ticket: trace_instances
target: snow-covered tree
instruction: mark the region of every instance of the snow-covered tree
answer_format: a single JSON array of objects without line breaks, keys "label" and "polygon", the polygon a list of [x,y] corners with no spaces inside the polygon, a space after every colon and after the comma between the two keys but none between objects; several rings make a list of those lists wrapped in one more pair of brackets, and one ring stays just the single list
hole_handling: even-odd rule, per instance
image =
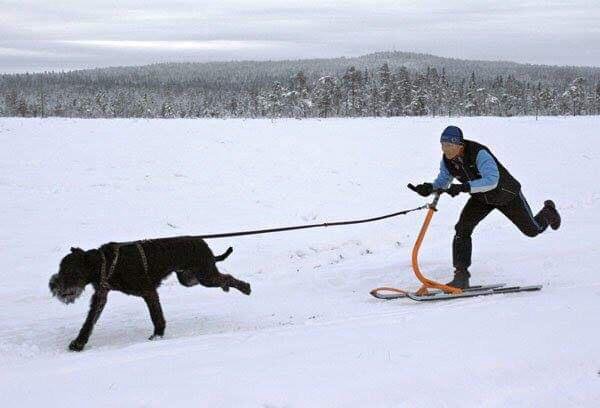
[{"label": "snow-covered tree", "polygon": [[318,79],[314,95],[314,104],[320,117],[328,117],[333,115],[336,98],[336,92],[337,82],[335,78],[331,76],[325,76]]},{"label": "snow-covered tree", "polygon": [[572,110],[572,116],[580,115],[585,104],[586,95],[584,86],[585,82],[585,78],[579,77],[572,82],[570,87],[564,92],[563,96],[569,98],[571,102]]}]

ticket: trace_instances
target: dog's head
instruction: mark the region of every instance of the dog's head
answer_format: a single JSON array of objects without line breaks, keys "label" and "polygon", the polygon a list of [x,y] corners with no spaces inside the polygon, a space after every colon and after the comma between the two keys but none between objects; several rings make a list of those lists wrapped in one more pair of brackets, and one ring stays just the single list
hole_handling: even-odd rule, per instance
[{"label": "dog's head", "polygon": [[89,282],[89,278],[92,274],[89,253],[79,248],[71,248],[71,253],[65,256],[60,263],[59,272],[51,277],[49,283],[50,292],[62,302],[66,304],[73,303],[82,293],[85,287]]}]

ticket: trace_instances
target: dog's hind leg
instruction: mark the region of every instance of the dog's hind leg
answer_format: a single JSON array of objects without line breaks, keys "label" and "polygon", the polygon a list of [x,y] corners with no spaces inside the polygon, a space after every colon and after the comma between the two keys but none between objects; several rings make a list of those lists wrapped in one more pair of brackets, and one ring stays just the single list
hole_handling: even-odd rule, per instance
[{"label": "dog's hind leg", "polygon": [[101,312],[102,312],[107,300],[107,291],[103,290],[97,290],[92,296],[88,315],[76,339],[71,342],[68,348],[73,351],[82,351],[88,341],[94,326],[100,316]]},{"label": "dog's hind leg", "polygon": [[153,290],[144,293],[143,297],[148,307],[150,314],[154,327],[154,334],[148,339],[152,340],[158,337],[162,337],[164,334],[166,323],[162,310],[157,290]]},{"label": "dog's hind leg", "polygon": [[250,284],[246,282],[239,280],[228,274],[224,274],[220,273],[215,265],[211,265],[209,266],[195,271],[196,277],[202,286],[211,287],[220,287],[227,292],[230,287],[234,287],[248,296],[251,292]]}]

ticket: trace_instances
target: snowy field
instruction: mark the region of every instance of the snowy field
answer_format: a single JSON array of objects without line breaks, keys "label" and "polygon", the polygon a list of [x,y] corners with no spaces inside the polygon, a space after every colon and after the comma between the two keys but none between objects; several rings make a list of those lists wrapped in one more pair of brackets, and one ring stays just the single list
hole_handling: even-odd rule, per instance
[{"label": "snowy field", "polygon": [[[335,407],[600,406],[600,187],[598,180],[600,161],[600,117],[574,118],[429,118],[300,120],[142,120],[0,119],[0,391],[2,406],[58,406]],[[234,252],[219,268],[253,284],[252,296],[201,287],[185,288],[172,275],[159,290],[168,325],[163,340],[147,341],[153,327],[143,300],[113,292],[84,352],[67,352],[68,343],[76,336],[87,312],[91,288],[73,305],[65,306],[50,296],[47,281],[71,246],[92,249],[105,242],[222,232],[369,217],[418,206],[426,201],[404,187],[409,182],[432,181],[440,160],[439,134],[448,123],[462,126],[466,136],[488,145],[518,180],[535,213],[547,197],[555,200],[563,218],[563,227],[529,239],[495,211],[475,230],[472,283],[544,284],[543,291],[421,304],[407,300],[379,301],[368,294],[376,286],[418,287],[410,269],[410,251],[426,212],[419,212],[377,223],[208,241],[216,254],[233,245]],[[453,227],[468,196],[451,197],[443,195],[421,252],[421,267],[430,277],[444,281],[450,279]]]}]

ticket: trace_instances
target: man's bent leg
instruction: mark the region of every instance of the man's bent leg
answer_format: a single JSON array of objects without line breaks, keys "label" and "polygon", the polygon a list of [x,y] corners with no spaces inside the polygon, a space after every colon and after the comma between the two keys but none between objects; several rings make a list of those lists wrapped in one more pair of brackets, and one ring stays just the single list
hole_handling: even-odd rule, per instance
[{"label": "man's bent leg", "polygon": [[521,232],[530,237],[534,237],[545,231],[549,223],[546,214],[546,208],[544,207],[534,217],[527,202],[521,191],[517,196],[505,206],[498,207],[499,210],[517,226]]}]

